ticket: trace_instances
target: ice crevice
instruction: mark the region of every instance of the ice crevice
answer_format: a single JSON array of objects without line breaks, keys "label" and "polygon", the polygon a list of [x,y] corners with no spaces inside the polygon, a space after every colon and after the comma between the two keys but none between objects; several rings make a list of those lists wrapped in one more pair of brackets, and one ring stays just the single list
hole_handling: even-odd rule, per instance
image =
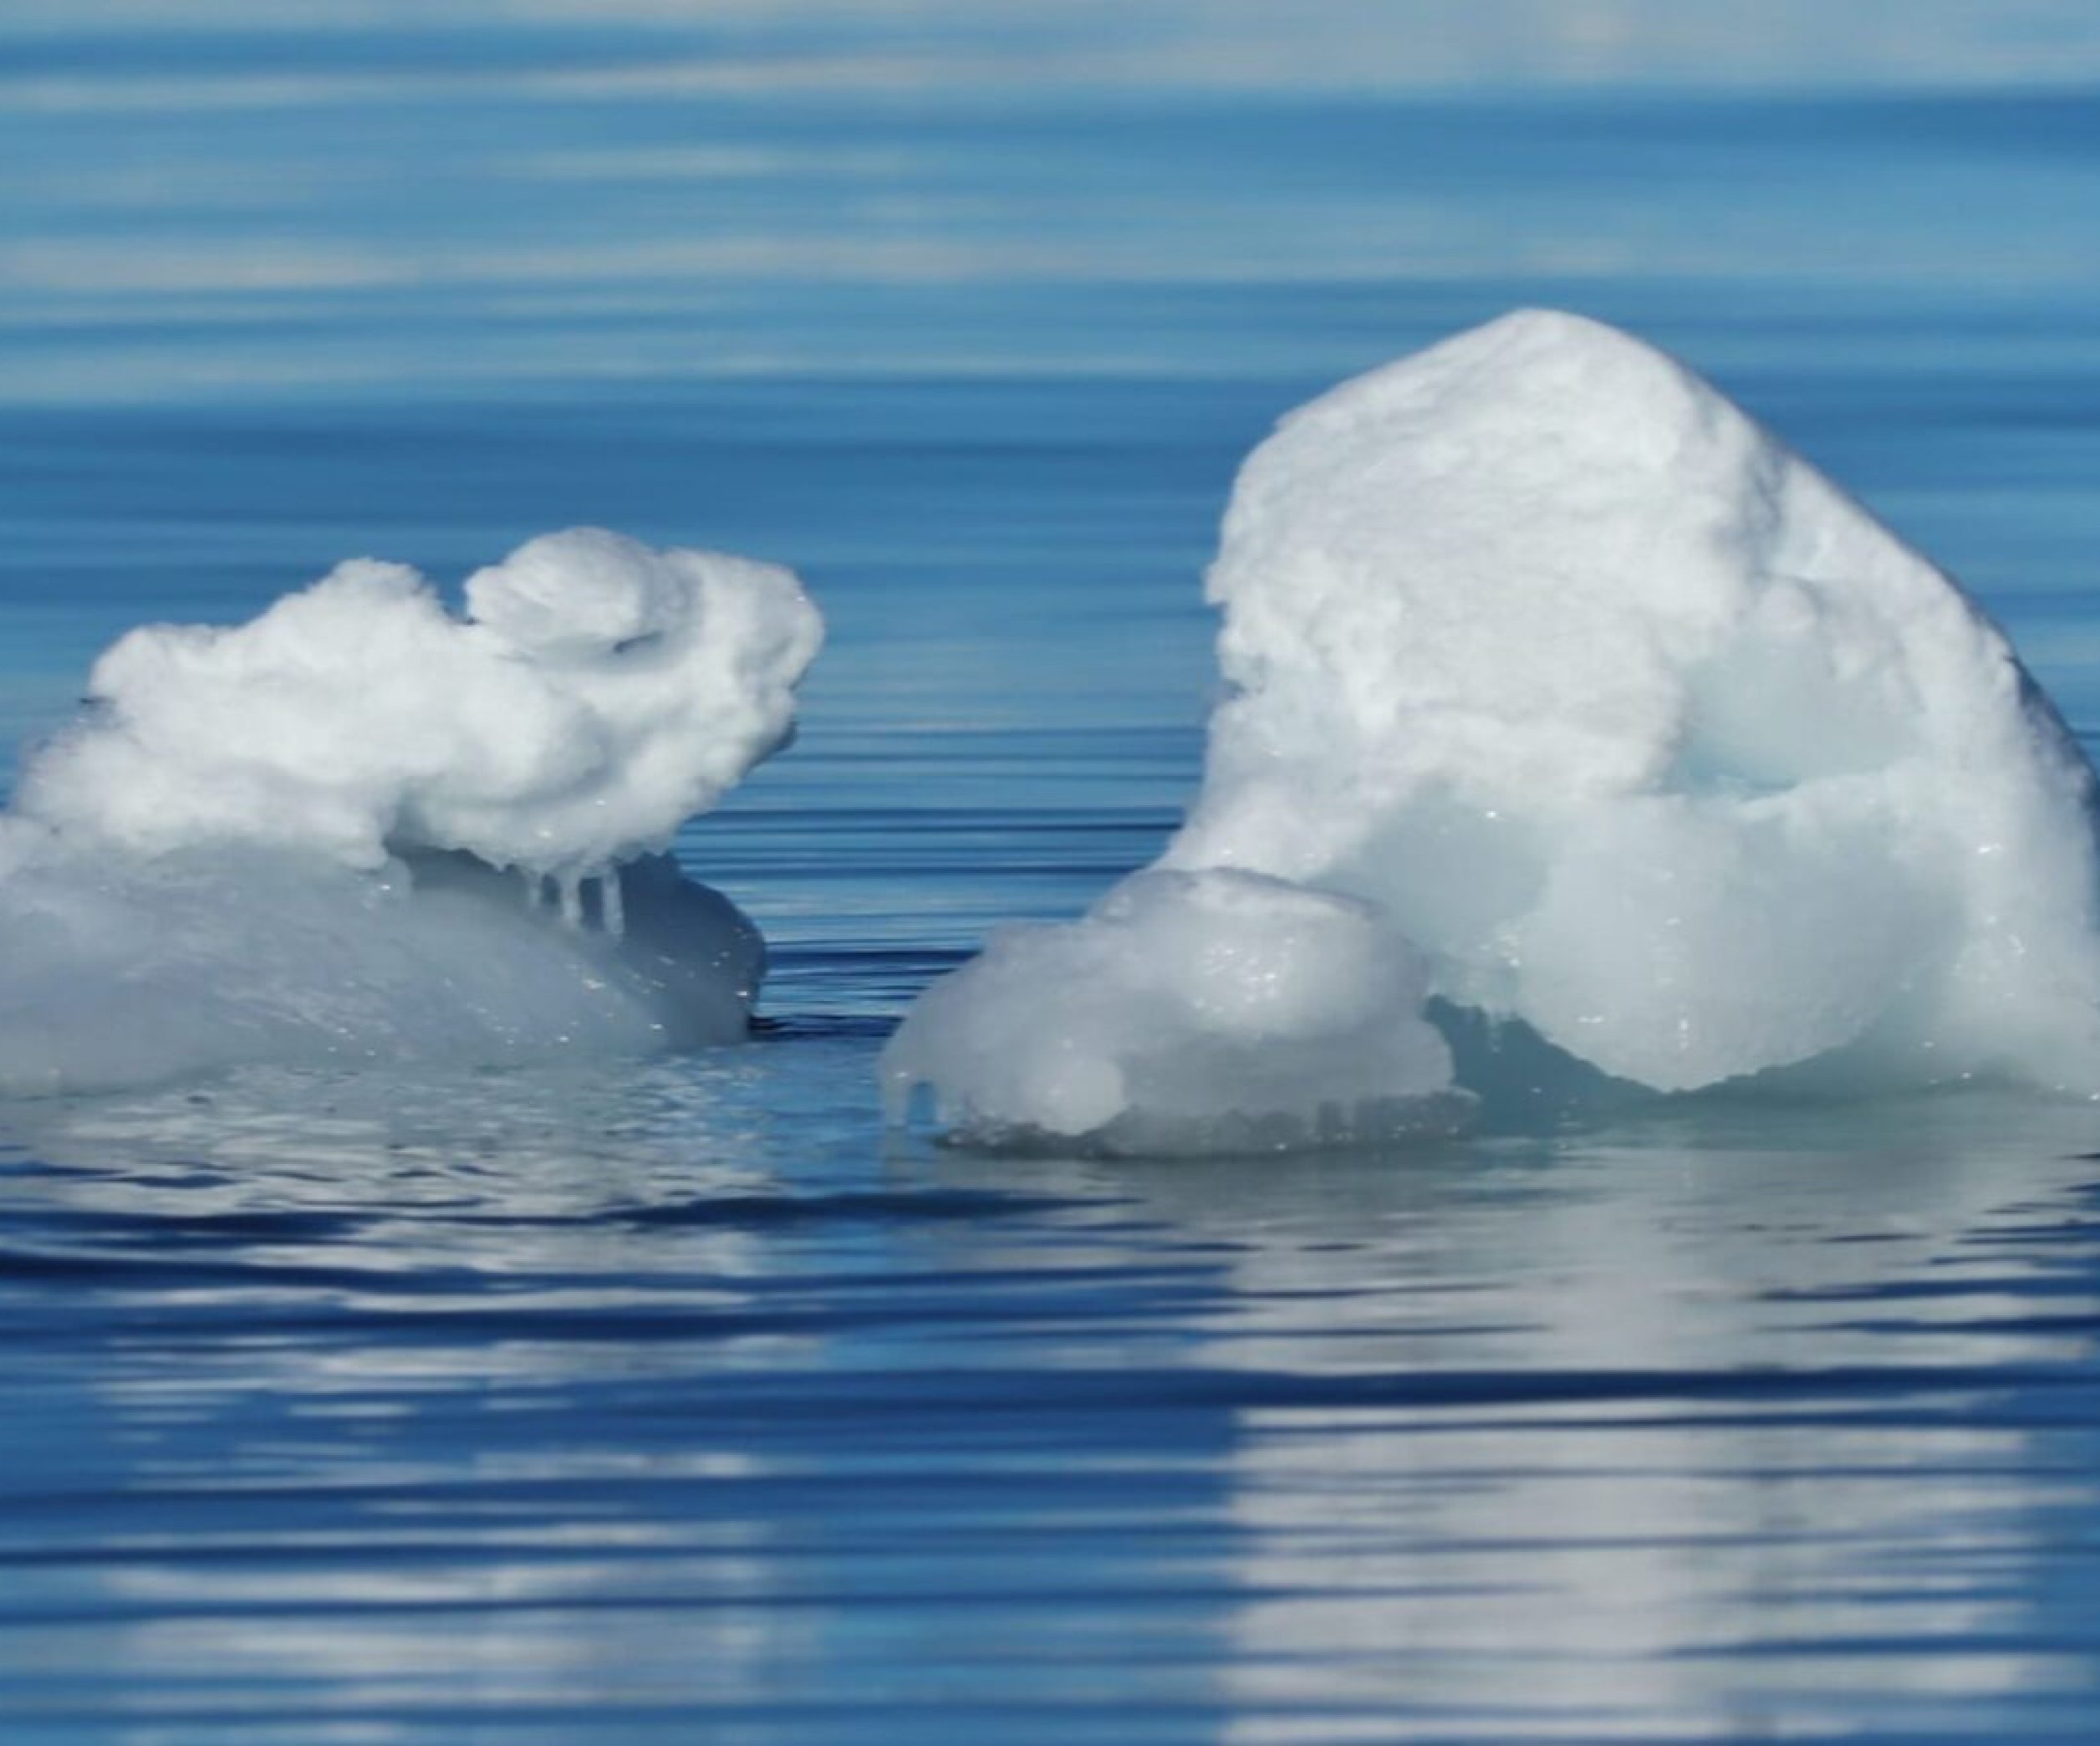
[{"label": "ice crevice", "polygon": [[1008,932],[922,998],[891,1043],[884,1064],[894,1109],[929,1087],[949,1131],[976,1141],[1150,1150],[1323,1144],[1432,1125],[1471,1095],[1488,1119],[1528,1100],[1747,1088],[1883,1090],[1988,1076],[2087,1095],[2100,1089],[2100,981],[2092,772],[2001,632],[1958,585],[1706,382],[1642,340],[1573,314],[1521,311],[1343,384],[1287,416],[1240,472],[1209,578],[1226,697],[1211,717],[1201,790],[1157,865],[1118,886],[1078,923]]}]

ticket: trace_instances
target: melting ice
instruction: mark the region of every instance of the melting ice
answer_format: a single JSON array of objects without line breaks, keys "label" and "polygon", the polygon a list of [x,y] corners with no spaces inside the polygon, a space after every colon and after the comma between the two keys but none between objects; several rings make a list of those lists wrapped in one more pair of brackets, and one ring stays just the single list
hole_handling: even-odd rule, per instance
[{"label": "melting ice", "polygon": [[[974,1137],[1201,1146],[1309,1142],[1404,1126],[1463,1090],[1506,1099],[1544,1070],[1674,1093],[1759,1075],[1894,1086],[1981,1076],[2100,1090],[2093,776],[2061,720],[1994,625],[1951,580],[1696,375],[1635,339],[1579,317],[1516,314],[1343,385],[1287,417],[1241,471],[1209,579],[1229,697],[1212,717],[1203,789],[1165,856],[1073,925],[1008,932],[922,1000],[884,1063],[893,1101],[930,1085],[949,1127]],[[1456,1039],[1501,1034],[1509,1049],[1451,1051],[1420,1016],[1425,996]]]},{"label": "melting ice", "polygon": [[29,758],[0,837],[0,1092],[120,1085],[240,1062],[390,1059],[497,1064],[571,1049],[624,1052],[742,1035],[764,963],[757,932],[724,896],[681,877],[665,851],[680,823],[706,809],[791,733],[793,689],[820,644],[820,619],[790,571],[724,554],[652,548],[599,529],[541,537],[467,581],[465,617],[450,613],[426,579],[402,565],[354,560],[240,627],[153,626],[131,632],[97,662],[83,717]]}]

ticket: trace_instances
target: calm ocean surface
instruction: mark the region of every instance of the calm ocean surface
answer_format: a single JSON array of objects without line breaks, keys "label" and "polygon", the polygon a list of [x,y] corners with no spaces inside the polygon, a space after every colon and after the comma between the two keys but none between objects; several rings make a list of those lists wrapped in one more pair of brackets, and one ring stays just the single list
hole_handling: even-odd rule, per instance
[{"label": "calm ocean surface", "polygon": [[98,648],[142,619],[239,619],[351,554],[404,559],[452,581],[534,533],[579,522],[780,559],[802,569],[831,624],[795,747],[680,840],[682,858],[758,918],[776,947],[762,1041],[671,1061],[457,1077],[256,1073],[147,1094],[0,1106],[0,1743],[627,1743],[2100,1738],[2100,1110],[1977,1094],[1871,1108],[1706,1102],[1404,1155],[1175,1164],[996,1160],[882,1136],[873,1059],[910,996],[1003,921],[1067,916],[1157,850],[1195,785],[1212,673],[1199,579],[1236,460],[1280,412],[1334,380],[1518,304],[1560,304],[1632,327],[1691,360],[1955,571],[1997,613],[2089,743],[2100,730],[2100,17],[2082,3],[1360,3],[478,0],[416,5],[17,0],[0,10],[0,738],[11,746],[62,721]]}]

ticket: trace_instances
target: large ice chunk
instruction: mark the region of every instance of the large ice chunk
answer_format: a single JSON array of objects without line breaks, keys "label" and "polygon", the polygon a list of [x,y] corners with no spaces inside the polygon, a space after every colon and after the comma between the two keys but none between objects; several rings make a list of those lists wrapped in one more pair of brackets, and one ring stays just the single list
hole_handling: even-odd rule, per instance
[{"label": "large ice chunk", "polygon": [[[1559,1049],[1613,1076],[1681,1091],[1812,1060],[1846,1078],[1917,1082],[1981,1074],[2100,1088],[2092,774],[2060,719],[1992,624],[1950,579],[1694,374],[1637,340],[1581,317],[1531,311],[1510,316],[1343,385],[1287,416],[1241,472],[1208,588],[1224,613],[1220,657],[1231,693],[1213,717],[1203,790],[1163,868],[1239,870],[1371,902],[1425,959],[1429,991],[1453,1007],[1525,1024]],[[915,1013],[894,1056],[981,1125],[992,1100],[971,1064],[919,1048]],[[1088,970],[1075,944],[1035,947],[1046,990]],[[1219,1110],[1237,1108],[1242,1093],[1226,1075],[1210,1088]]]},{"label": "large ice chunk", "polygon": [[149,626],[124,637],[95,666],[84,717],[29,759],[11,814],[0,814],[0,1094],[104,1088],[247,1062],[485,1064],[730,1040],[744,1034],[763,968],[763,942],[728,898],[683,877],[665,850],[677,829],[788,738],[795,686],[818,649],[822,624],[793,574],[777,566],[580,529],[538,539],[468,581],[464,618],[405,566],[354,561],[239,627]]}]

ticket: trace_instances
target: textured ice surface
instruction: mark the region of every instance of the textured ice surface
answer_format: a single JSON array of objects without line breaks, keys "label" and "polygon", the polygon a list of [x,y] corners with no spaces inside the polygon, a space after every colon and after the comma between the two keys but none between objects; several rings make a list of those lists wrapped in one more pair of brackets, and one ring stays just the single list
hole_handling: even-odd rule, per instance
[{"label": "textured ice surface", "polygon": [[463,619],[406,568],[359,560],[234,629],[159,625],[131,632],[96,664],[84,717],[28,762],[12,815],[0,815],[0,1093],[104,1087],[253,1060],[509,1062],[576,1052],[630,1052],[743,1035],[764,965],[757,932],[726,897],[682,878],[664,850],[675,831],[788,737],[794,686],[817,650],[821,621],[789,571],[737,557],[649,548],[608,532],[579,529],[538,539],[468,581]]},{"label": "textured ice surface", "polygon": [[[1456,1008],[1514,1021],[1605,1075],[1675,1091],[1807,1063],[1844,1083],[1915,1083],[1986,1074],[2088,1090],[2100,1085],[2092,773],[1999,631],[1954,584],[1697,376],[1625,334],[1564,314],[1520,313],[1347,383],[1290,415],[1242,468],[1210,578],[1229,694],[1213,717],[1203,791],[1160,866],[1190,874],[1226,868],[1370,902],[1421,959],[1429,991]],[[971,968],[907,1022],[893,1066],[931,1085],[960,1126],[996,1130],[1012,1090],[948,1039],[999,1029],[1047,1054],[1071,1044],[1069,981],[1098,978],[1086,922],[1033,940],[1034,992]],[[1292,1102],[1309,1129],[1340,1091],[1330,1078],[1293,1100],[1223,1072],[1207,1082],[1219,1114]],[[1075,1135],[1097,1128],[1108,1105],[1077,1096],[1026,1120]],[[1155,1014],[1148,1048],[1205,1023],[1195,1008]],[[1392,1012],[1344,988],[1335,1006],[1384,1029]],[[1142,1113],[1144,1087],[1133,1077],[1111,1121]],[[1131,933],[1125,957],[1150,954],[1158,921]],[[1310,998],[1273,1034],[1295,1047]],[[1377,1090],[1389,1057],[1356,1087]]]},{"label": "textured ice surface", "polygon": [[889,1049],[884,1064],[893,1100],[922,1081],[942,1089],[945,1118],[981,1141],[1027,1146],[1086,1139],[1103,1150],[1137,1152],[1256,1150],[1277,1144],[1364,1142],[1452,1126],[1464,1100],[1445,1095],[1451,1066],[1442,1038],[1418,1015],[1426,978],[1420,957],[1366,903],[1245,872],[1143,872],[1120,883],[1085,919],[1060,928],[1012,928],[994,937],[981,956],[927,993]]},{"label": "textured ice surface", "polygon": [[358,559],[240,627],[151,626],[133,631],[102,656],[89,680],[90,713],[33,760],[22,779],[15,809],[78,842],[137,855],[237,841],[308,850],[368,868],[404,850],[465,850],[491,864],[574,877],[667,845],[673,833],[784,741],[793,723],[793,688],[817,651],[821,621],[789,571],[713,552],[657,550],[605,530],[577,529],[539,538],[466,582],[467,618],[451,615],[426,579],[406,566]]}]

